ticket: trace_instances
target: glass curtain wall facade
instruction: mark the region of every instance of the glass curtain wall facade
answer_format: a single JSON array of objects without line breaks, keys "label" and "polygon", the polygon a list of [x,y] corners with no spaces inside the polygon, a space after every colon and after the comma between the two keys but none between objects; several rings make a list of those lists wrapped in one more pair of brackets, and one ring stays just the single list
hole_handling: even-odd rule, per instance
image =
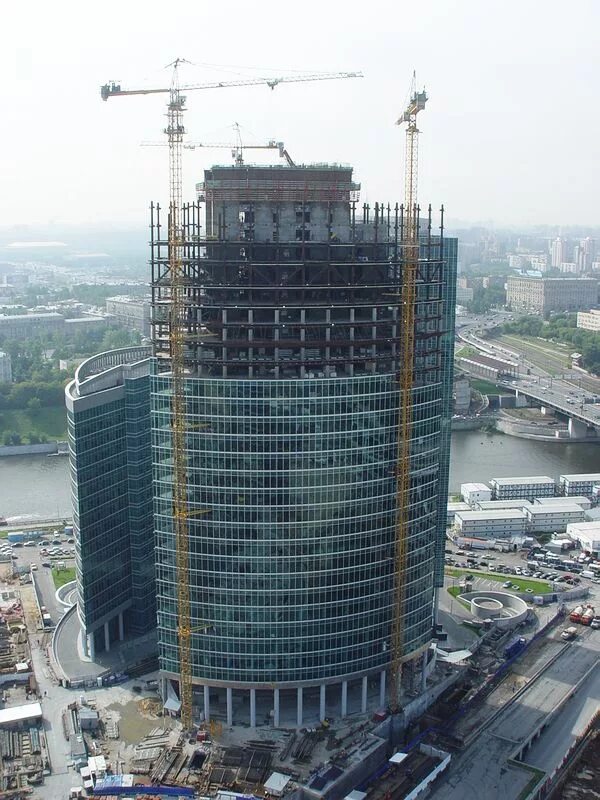
[{"label": "glass curtain wall facade", "polygon": [[84,647],[92,657],[98,649],[110,649],[110,643],[127,635],[140,635],[154,629],[156,620],[152,499],[152,464],[150,442],[150,349],[139,347],[107,352],[89,359],[78,368],[75,379],[66,388],[71,485],[74,520],[78,612],[84,635]]},{"label": "glass curtain wall facade", "polygon": [[[396,465],[402,325],[403,209],[397,206],[359,207],[351,169],[336,167],[220,167],[206,172],[199,203],[183,208],[186,285],[186,450],[188,483],[193,681],[198,685],[254,690],[318,686],[381,675],[389,667],[396,523]],[[432,212],[422,221],[415,307],[413,408],[411,432],[409,533],[405,577],[404,655],[408,660],[425,652],[432,638],[435,587],[442,585],[448,475],[456,241],[443,238],[443,213],[440,232],[433,230]],[[178,676],[177,577],[172,513],[171,390],[169,355],[169,277],[166,215],[156,205],[151,208],[154,366],[151,387],[156,531],[159,653],[162,675],[176,682]],[[204,213],[206,232],[199,225]]]}]

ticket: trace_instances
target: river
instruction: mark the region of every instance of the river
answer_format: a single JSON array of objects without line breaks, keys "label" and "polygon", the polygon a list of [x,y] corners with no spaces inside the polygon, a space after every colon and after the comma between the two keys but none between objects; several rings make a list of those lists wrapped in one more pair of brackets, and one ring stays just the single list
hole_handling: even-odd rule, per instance
[{"label": "river", "polygon": [[[537,475],[548,475],[556,479],[560,473],[600,472],[600,445],[575,443],[549,443],[520,439],[497,433],[489,434],[479,431],[456,431],[452,436],[450,479],[450,493],[458,493],[461,483],[473,481],[487,481],[494,477]],[[41,517],[63,517],[72,515],[69,489],[69,466],[67,457],[27,456],[0,457],[0,516],[37,515]]]}]

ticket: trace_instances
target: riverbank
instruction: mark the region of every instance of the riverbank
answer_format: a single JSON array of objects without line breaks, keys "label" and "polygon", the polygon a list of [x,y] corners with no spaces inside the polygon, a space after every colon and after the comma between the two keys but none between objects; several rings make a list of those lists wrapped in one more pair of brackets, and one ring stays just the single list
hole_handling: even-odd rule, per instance
[{"label": "riverbank", "polygon": [[67,448],[68,444],[65,440],[58,442],[52,442],[40,444],[33,444],[11,445],[0,446],[0,457],[9,456],[40,455],[40,454],[60,456],[67,456],[68,452]]}]

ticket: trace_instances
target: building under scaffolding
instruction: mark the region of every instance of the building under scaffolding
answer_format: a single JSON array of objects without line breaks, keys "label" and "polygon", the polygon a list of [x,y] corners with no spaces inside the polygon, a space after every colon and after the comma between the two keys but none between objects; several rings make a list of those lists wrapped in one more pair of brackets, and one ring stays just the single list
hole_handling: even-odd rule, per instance
[{"label": "building under scaffolding", "polygon": [[[260,167],[240,165],[208,169],[196,203],[182,208],[184,292],[185,411],[192,666],[196,710],[234,722],[283,726],[385,705],[393,606],[397,437],[401,371],[403,246],[406,215],[400,205],[359,205],[351,168],[332,165]],[[442,584],[450,433],[456,240],[443,237],[443,211],[435,228],[430,209],[420,220],[415,306],[409,526],[404,582],[404,657],[412,666],[404,672],[405,685],[419,679],[415,664],[420,658],[424,675],[432,632],[435,589]],[[179,677],[176,546],[173,521],[170,344],[170,284],[167,213],[153,205],[151,221],[153,340],[152,411],[159,645],[162,676],[176,687]]]}]

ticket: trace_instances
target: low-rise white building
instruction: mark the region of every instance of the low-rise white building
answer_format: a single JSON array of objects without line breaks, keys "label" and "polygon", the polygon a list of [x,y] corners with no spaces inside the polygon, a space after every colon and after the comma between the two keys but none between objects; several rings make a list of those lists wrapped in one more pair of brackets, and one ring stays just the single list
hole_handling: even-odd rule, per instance
[{"label": "low-rise white building", "polygon": [[580,474],[567,474],[561,475],[559,479],[561,491],[564,495],[569,497],[573,495],[589,497],[590,499],[593,495],[593,490],[595,485],[600,484],[600,473],[582,473]]},{"label": "low-rise white building", "polygon": [[572,523],[581,522],[585,521],[585,512],[583,508],[577,504],[565,503],[563,498],[563,504],[551,504],[547,505],[539,504],[535,504],[525,510],[527,517],[529,531],[534,534],[548,532],[563,532],[567,530],[567,526]]},{"label": "low-rise white building", "polygon": [[455,526],[460,535],[470,537],[479,537],[510,538],[514,536],[524,535],[527,529],[527,517],[524,511],[517,509],[503,509],[505,510],[468,511],[456,512],[455,517]]},{"label": "low-rise white building", "polygon": [[600,310],[593,309],[588,312],[577,312],[577,328],[591,331],[600,332]]},{"label": "low-rise white building", "polygon": [[535,498],[533,502],[537,505],[545,505],[543,506],[554,505],[575,504],[581,507],[582,509],[587,510],[591,508],[591,503],[590,499],[584,496],[578,496],[574,495],[567,498],[562,496],[542,498]]},{"label": "low-rise white building", "polygon": [[490,501],[492,497],[491,489],[484,483],[463,483],[460,488],[462,497],[465,502],[472,506],[481,501]]},{"label": "low-rise white building", "polygon": [[567,526],[567,534],[572,540],[577,542],[579,547],[583,550],[591,552],[597,557],[600,551],[600,521],[589,522],[573,523]]},{"label": "low-rise white building", "polygon": [[546,476],[524,476],[522,477],[517,477],[495,478],[490,481],[490,486],[492,490],[492,495],[494,499],[499,500],[521,498],[532,500],[539,497],[550,497],[556,495],[556,484],[553,478]]},{"label": "low-rise white building", "polygon": [[499,500],[483,501],[476,504],[474,510],[480,510],[484,511],[486,510],[517,509],[524,509],[532,505],[532,501],[522,498],[514,498],[516,499]]},{"label": "low-rise white building", "polygon": [[447,506],[447,527],[451,527],[454,523],[455,519],[455,514],[460,511],[467,511],[472,508],[465,502],[449,502]]}]

